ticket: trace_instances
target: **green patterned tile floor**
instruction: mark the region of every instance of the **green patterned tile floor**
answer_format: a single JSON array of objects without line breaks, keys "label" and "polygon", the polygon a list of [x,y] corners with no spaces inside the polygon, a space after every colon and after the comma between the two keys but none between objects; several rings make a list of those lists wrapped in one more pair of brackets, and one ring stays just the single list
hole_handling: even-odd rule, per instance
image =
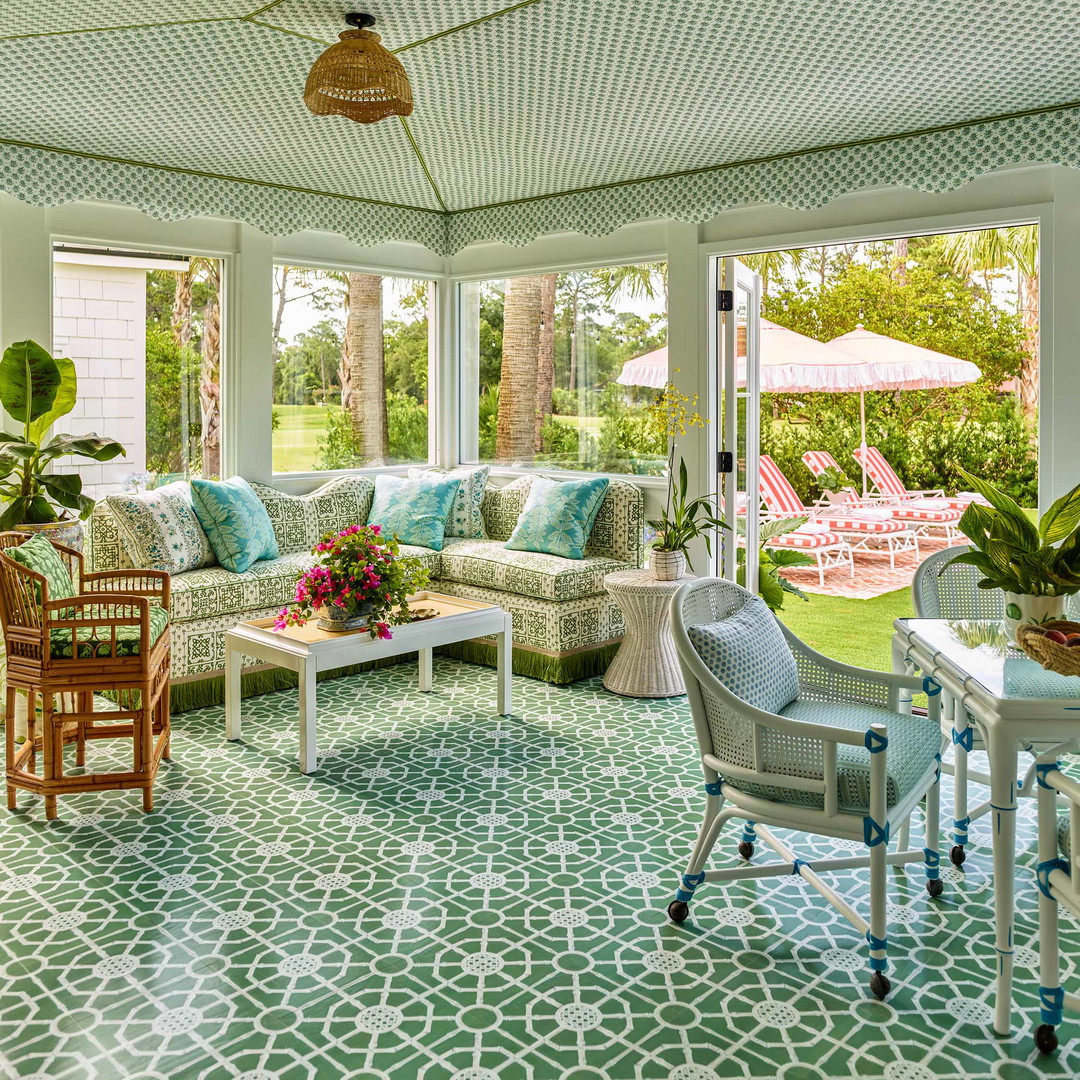
[{"label": "green patterned tile floor", "polygon": [[[322,763],[310,778],[296,772],[295,692],[270,695],[246,703],[244,743],[225,743],[220,707],[176,717],[173,762],[158,779],[156,812],[143,816],[132,793],[72,797],[62,803],[62,820],[47,825],[41,804],[25,794],[0,828],[0,893],[5,926],[0,987],[0,1077],[231,1080],[705,1080],[723,1077],[1015,1080],[1080,1074],[1080,1023],[1066,1020],[1057,1057],[1040,1060],[1034,1052],[1036,892],[1030,876],[1033,804],[1025,799],[1019,820],[1026,847],[1019,886],[1018,981],[1014,1037],[998,1040],[989,1033],[992,947],[987,820],[977,823],[966,875],[950,868],[942,901],[927,899],[920,865],[894,869],[890,927],[892,995],[887,1005],[869,999],[864,951],[858,935],[797,877],[701,888],[689,923],[674,927],[664,913],[699,820],[704,798],[685,701],[641,702],[611,696],[594,680],[565,689],[516,678],[514,717],[493,716],[495,673],[486,669],[441,659],[432,695],[419,694],[412,664],[319,685]],[[1080,926],[1066,922],[1063,949],[1080,959]],[[839,875],[863,903],[867,893],[859,875]],[[734,833],[724,840],[712,865],[734,857]],[[812,850],[826,856],[837,845],[820,840]]]}]

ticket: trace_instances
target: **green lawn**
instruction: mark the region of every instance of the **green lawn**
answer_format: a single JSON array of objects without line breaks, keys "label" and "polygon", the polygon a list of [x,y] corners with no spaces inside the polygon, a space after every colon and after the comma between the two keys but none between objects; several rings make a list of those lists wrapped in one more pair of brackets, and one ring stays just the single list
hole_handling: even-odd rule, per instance
[{"label": "green lawn", "polygon": [[327,417],[336,406],[298,405],[274,405],[274,411],[279,419],[279,425],[272,435],[273,455],[273,472],[279,473],[311,471],[316,469],[318,456],[317,438],[325,429]]},{"label": "green lawn", "polygon": [[891,646],[894,619],[914,615],[909,587],[869,600],[852,599],[811,594],[808,602],[788,597],[779,616],[786,625],[813,648],[833,658],[850,664],[886,671],[892,671]]}]

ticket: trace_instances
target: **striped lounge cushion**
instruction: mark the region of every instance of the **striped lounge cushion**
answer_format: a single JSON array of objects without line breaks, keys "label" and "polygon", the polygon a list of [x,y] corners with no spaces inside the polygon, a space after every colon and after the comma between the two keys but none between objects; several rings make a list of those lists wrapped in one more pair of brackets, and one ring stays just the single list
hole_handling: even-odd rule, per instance
[{"label": "striped lounge cushion", "polygon": [[907,526],[891,517],[866,516],[830,517],[822,520],[829,528],[842,532],[851,532],[881,534],[894,534],[906,531]]},{"label": "striped lounge cushion", "polygon": [[933,507],[922,505],[907,505],[889,508],[897,522],[952,524],[958,522],[961,516],[961,510],[950,507],[943,501],[939,506]]},{"label": "striped lounge cushion", "polygon": [[773,538],[768,541],[766,546],[771,546],[813,549],[844,544],[843,538],[837,533],[825,531],[815,532],[797,530]]}]

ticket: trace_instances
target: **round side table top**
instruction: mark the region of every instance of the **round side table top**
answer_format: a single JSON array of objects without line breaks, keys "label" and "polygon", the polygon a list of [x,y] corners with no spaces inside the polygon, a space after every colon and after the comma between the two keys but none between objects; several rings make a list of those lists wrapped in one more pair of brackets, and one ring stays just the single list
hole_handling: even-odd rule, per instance
[{"label": "round side table top", "polygon": [[625,592],[638,591],[664,593],[673,593],[692,578],[687,575],[675,580],[658,580],[650,569],[635,569],[614,572],[605,576],[604,581],[605,589],[614,592]]}]

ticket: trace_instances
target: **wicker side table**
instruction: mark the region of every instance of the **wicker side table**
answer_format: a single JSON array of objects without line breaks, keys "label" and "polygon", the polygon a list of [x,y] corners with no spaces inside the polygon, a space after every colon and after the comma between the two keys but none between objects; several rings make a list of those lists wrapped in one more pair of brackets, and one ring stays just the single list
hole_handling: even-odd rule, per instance
[{"label": "wicker side table", "polygon": [[670,630],[669,608],[672,595],[688,580],[660,581],[647,569],[614,572],[604,578],[604,587],[617,603],[624,616],[626,631],[623,641],[602,682],[606,689],[619,695],[643,698],[656,698],[682,695],[686,692]]}]

